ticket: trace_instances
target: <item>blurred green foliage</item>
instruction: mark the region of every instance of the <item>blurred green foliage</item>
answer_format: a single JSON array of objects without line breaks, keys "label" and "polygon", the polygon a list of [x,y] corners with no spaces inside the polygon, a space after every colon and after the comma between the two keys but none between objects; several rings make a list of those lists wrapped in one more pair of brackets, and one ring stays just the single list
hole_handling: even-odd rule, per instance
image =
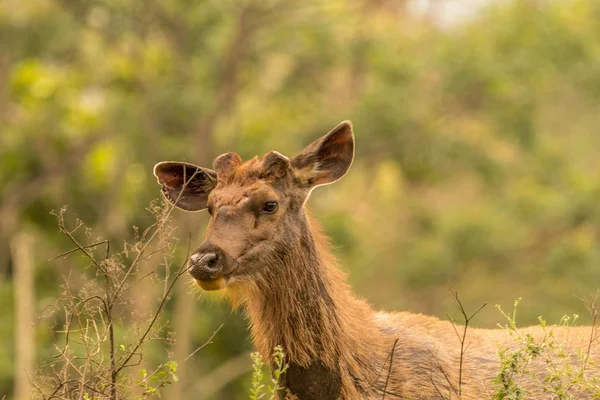
[{"label": "blurred green foliage", "polygon": [[[467,22],[447,27],[410,12],[399,2],[365,0],[328,2],[179,0],[135,2],[125,1],[4,0],[0,5],[0,303],[5,312],[0,315],[0,394],[11,393],[13,372],[13,306],[12,267],[8,243],[21,230],[35,231],[37,313],[54,302],[64,274],[84,274],[85,260],[76,257],[51,263],[44,260],[71,248],[48,213],[68,203],[71,214],[117,245],[134,234],[131,226],[147,227],[153,217],[143,209],[159,194],[151,169],[160,160],[186,160],[209,166],[216,155],[233,149],[246,158],[275,149],[290,156],[345,118],[353,120],[357,139],[357,156],[351,172],[337,184],[315,190],[309,204],[332,238],[336,251],[357,293],[379,308],[409,310],[437,315],[456,314],[448,288],[456,289],[468,310],[485,302],[507,304],[522,296],[522,322],[535,323],[539,314],[557,322],[563,314],[586,314],[581,298],[598,289],[600,278],[600,4],[597,0],[510,1],[489,7]],[[230,358],[251,349],[245,322],[224,303],[197,300],[183,284],[176,296],[193,303],[191,346],[200,346],[221,324],[225,324],[212,342],[189,361],[187,379],[180,379],[186,398],[205,398],[195,383]],[[192,234],[193,246],[201,243],[205,216],[177,214],[180,239]],[[58,334],[41,319],[36,329],[37,358],[50,358]],[[249,371],[241,382],[235,379],[211,398],[243,398],[250,381]],[[492,328],[502,317],[489,307],[473,323]],[[158,347],[150,356],[163,361],[168,349]],[[177,317],[170,305],[164,320]]]}]

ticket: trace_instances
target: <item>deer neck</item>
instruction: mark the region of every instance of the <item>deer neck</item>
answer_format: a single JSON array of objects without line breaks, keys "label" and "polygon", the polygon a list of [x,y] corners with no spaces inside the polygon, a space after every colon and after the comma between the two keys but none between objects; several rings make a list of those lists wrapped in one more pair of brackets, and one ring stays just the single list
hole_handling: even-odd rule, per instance
[{"label": "deer neck", "polygon": [[[282,345],[289,365],[288,379],[316,381],[324,378],[330,381],[320,386],[332,388],[332,392],[315,394],[303,393],[303,398],[337,398],[335,388],[367,380],[370,375],[363,366],[376,364],[373,359],[377,353],[378,334],[372,322],[373,314],[369,306],[353,296],[346,281],[346,274],[335,265],[335,261],[328,248],[328,241],[321,233],[317,224],[306,215],[303,224],[292,239],[281,250],[264,276],[257,280],[254,287],[246,296],[246,309],[250,320],[254,344],[264,358],[270,359],[274,346]],[[304,388],[304,383],[297,386]]]}]

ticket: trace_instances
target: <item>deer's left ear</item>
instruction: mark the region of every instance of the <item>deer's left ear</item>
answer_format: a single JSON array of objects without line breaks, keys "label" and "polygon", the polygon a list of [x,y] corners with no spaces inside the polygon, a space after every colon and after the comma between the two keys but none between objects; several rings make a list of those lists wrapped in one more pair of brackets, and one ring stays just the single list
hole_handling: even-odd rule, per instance
[{"label": "deer's left ear", "polygon": [[339,179],[347,172],[351,165],[354,157],[354,138],[351,121],[344,121],[324,136],[318,139],[305,148],[303,151],[291,160],[291,164],[295,175],[301,185],[310,188],[319,185],[328,184],[334,182]]},{"label": "deer's left ear", "polygon": [[197,166],[192,164],[180,162],[159,162],[154,168],[154,175],[157,177],[158,183],[162,185],[162,192],[166,199],[180,208],[187,211],[198,211],[206,208],[208,196],[217,183],[217,177],[215,171]]}]

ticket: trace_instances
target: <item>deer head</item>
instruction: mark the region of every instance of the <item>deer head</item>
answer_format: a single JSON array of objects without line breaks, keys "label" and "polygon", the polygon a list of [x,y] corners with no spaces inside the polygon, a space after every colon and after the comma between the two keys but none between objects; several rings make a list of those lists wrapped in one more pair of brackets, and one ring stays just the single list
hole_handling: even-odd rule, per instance
[{"label": "deer head", "polygon": [[155,166],[154,171],[166,199],[182,210],[193,212],[207,208],[211,217],[207,228],[206,239],[191,255],[189,263],[189,272],[203,290],[218,290],[239,281],[248,281],[262,274],[276,273],[267,269],[274,264],[267,262],[281,256],[281,252],[290,251],[291,243],[297,243],[298,232],[306,228],[304,205],[314,187],[334,182],[343,176],[351,166],[354,154],[354,140],[351,123],[345,120],[328,133],[307,146],[300,154],[290,159],[277,152],[269,152],[261,159],[256,158],[243,162],[237,153],[226,153],[215,159],[212,170],[183,162],[161,162]]}]

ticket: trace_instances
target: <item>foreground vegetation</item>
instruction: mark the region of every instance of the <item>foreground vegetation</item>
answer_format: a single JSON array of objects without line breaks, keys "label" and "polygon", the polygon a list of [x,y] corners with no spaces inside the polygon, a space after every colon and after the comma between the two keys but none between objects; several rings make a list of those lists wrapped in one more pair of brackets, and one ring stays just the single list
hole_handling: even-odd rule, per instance
[{"label": "foreground vegetation", "polygon": [[[66,208],[55,213],[60,231],[73,243],[73,248],[54,257],[66,259],[80,254],[88,261],[87,273],[74,283],[71,275],[65,276],[61,295],[55,303],[44,311],[43,321],[51,325],[58,334],[52,361],[39,364],[37,373],[29,377],[37,399],[75,399],[98,400],[162,398],[170,385],[179,383],[178,368],[196,357],[201,358],[204,347],[212,344],[218,330],[201,345],[183,359],[175,360],[167,358],[157,363],[149,363],[146,350],[150,342],[172,343],[178,334],[170,327],[163,314],[176,284],[183,275],[187,275],[186,261],[180,265],[174,265],[172,259],[178,241],[173,237],[170,215],[175,207],[169,203],[156,201],[147,209],[157,220],[141,232],[135,227],[135,242],[124,241],[121,251],[115,251],[110,241],[97,237],[79,220],[65,221]],[[547,394],[552,399],[600,398],[600,377],[589,375],[590,353],[596,349],[600,331],[596,325],[600,311],[599,292],[586,303],[592,320],[588,345],[583,350],[569,342],[569,335],[554,336],[555,327],[569,330],[575,326],[580,316],[563,316],[557,326],[548,325],[545,319],[538,317],[544,335],[538,336],[517,326],[517,309],[521,299],[515,301],[512,312],[507,312],[496,306],[506,321],[498,326],[514,339],[513,343],[498,345],[497,374],[484,398],[526,400],[530,390]],[[263,360],[258,353],[250,354],[253,370],[249,392],[249,400],[276,399],[282,388],[280,383],[288,367],[282,347],[274,348],[271,360]],[[450,385],[456,390],[439,394],[442,399],[460,399],[463,381],[470,378],[463,374],[463,356],[468,355],[470,343],[469,328],[486,303],[469,315],[457,293],[452,294],[463,321],[451,321],[457,337],[456,346],[460,348],[460,361],[456,367],[459,372],[457,382]],[[146,279],[161,292],[156,308],[146,316],[136,311],[131,293]],[[543,370],[532,367],[535,362],[544,364]],[[383,388],[383,398],[390,392]],[[534,385],[524,383],[533,380]]]}]

